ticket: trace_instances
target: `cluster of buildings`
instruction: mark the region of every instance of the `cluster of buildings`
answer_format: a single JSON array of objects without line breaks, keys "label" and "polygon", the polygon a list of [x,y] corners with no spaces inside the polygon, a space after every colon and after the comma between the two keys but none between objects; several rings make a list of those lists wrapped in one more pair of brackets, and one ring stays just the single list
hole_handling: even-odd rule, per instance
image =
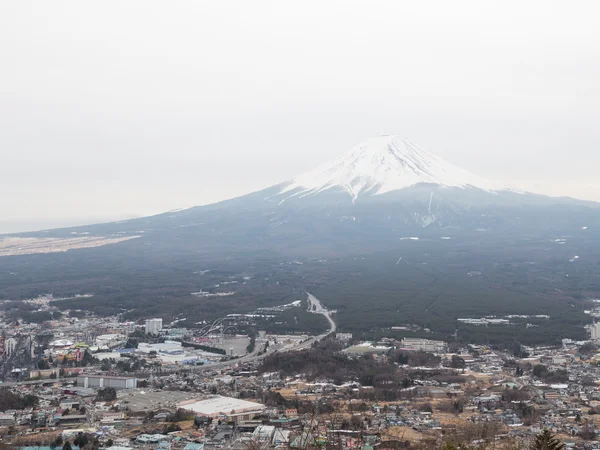
[{"label": "cluster of buildings", "polygon": [[[101,447],[123,450],[134,448],[158,450],[190,450],[323,447],[364,450],[398,448],[405,443],[439,439],[472,428],[494,430],[493,439],[526,441],[543,429],[550,429],[573,448],[600,449],[600,351],[594,346],[600,342],[600,322],[590,326],[590,342],[563,341],[562,348],[523,348],[523,358],[486,346],[469,345],[451,354],[448,342],[412,337],[355,343],[351,333],[338,332],[333,337],[345,347],[339,355],[354,363],[363,356],[393,369],[401,382],[388,393],[384,386],[396,380],[351,379],[341,384],[325,377],[262,372],[262,358],[269,354],[312,350],[305,335],[273,336],[261,331],[256,337],[257,347],[247,355],[250,339],[246,336],[223,336],[223,327],[213,335],[163,324],[162,318],[146,319],[143,323],[123,322],[117,317],[101,318],[67,316],[42,324],[11,324],[2,321],[2,337],[0,427],[1,440],[23,448],[73,440],[82,433],[99,441]],[[395,362],[391,355],[395,352],[426,352],[436,355],[431,366],[417,367]],[[546,316],[506,316],[502,318],[466,319],[462,321],[482,320],[495,325],[514,320],[544,320]]]},{"label": "cluster of buildings", "polygon": [[[320,446],[335,444],[337,448],[385,448],[400,439],[418,441],[446,436],[472,426],[484,426],[495,431],[497,439],[528,440],[543,428],[551,429],[574,448],[600,448],[595,439],[600,428],[600,354],[580,354],[581,343],[565,341],[562,348],[528,348],[529,357],[520,359],[486,346],[470,346],[450,355],[445,342],[407,338],[400,341],[390,339],[347,347],[346,353],[372,354],[383,362],[391,350],[435,353],[441,360],[440,367],[398,368],[414,379],[410,385],[399,389],[397,399],[385,401],[374,397],[374,387],[354,381],[338,385],[327,379],[308,380],[301,376],[286,377],[278,373],[259,373],[260,361],[245,361],[240,364],[214,365],[195,372],[153,372],[143,377],[98,373],[98,367],[87,367],[75,377],[21,382],[7,386],[16,395],[37,397],[37,403],[26,408],[0,410],[0,434],[25,447],[36,442],[48,442],[60,435],[63,440],[82,432],[120,447],[135,448],[196,450],[226,448],[243,450],[256,443],[262,448],[303,448],[308,444]],[[161,348],[146,344],[142,346],[147,356]],[[458,357],[464,364],[454,371],[450,363]],[[318,408],[306,408],[311,404],[319,404]]]}]

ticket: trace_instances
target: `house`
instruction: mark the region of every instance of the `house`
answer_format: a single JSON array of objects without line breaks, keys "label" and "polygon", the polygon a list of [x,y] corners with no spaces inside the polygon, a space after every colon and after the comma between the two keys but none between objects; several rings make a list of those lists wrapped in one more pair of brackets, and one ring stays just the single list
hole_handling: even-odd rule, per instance
[{"label": "house", "polygon": [[54,418],[57,423],[64,424],[83,423],[87,422],[87,416],[85,415],[67,415],[65,416],[55,416]]},{"label": "house", "polygon": [[0,414],[0,426],[10,426],[14,424],[15,422],[15,418],[13,414]]},{"label": "house", "polygon": [[141,434],[135,439],[136,444],[143,444],[141,445],[150,444],[157,444],[160,442],[164,440],[168,440],[169,438],[168,436],[157,434],[152,435],[146,434]]},{"label": "house", "polygon": [[289,418],[296,418],[298,417],[298,413],[297,409],[286,409],[285,412],[285,416]]},{"label": "house", "polygon": [[102,417],[101,422],[103,425],[120,422],[124,420],[125,420],[125,414],[122,412],[102,412]]},{"label": "house", "polygon": [[71,410],[75,409],[76,410],[80,409],[80,401],[77,401],[65,400],[60,402],[60,408],[63,410],[69,409]]}]

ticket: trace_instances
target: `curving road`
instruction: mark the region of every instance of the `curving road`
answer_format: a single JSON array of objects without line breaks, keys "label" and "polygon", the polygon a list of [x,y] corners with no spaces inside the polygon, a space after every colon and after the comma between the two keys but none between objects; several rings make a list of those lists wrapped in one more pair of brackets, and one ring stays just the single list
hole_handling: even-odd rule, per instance
[{"label": "curving road", "polygon": [[202,366],[194,366],[185,369],[199,372],[220,369],[233,366],[244,363],[257,362],[276,352],[282,352],[297,351],[311,347],[314,343],[322,340],[333,333],[337,330],[337,326],[332,317],[332,312],[327,309],[314,295],[307,293],[308,311],[315,314],[321,314],[328,320],[330,327],[328,331],[322,334],[309,339],[302,343],[292,346],[279,349],[269,348],[266,353],[259,354],[264,348],[264,344],[261,346],[257,346],[253,353],[247,355],[234,360]]}]

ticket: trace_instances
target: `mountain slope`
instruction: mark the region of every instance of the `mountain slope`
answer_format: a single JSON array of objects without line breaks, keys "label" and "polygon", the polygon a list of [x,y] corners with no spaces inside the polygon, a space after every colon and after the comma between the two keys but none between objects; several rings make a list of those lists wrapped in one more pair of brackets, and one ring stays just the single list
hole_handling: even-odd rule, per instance
[{"label": "mountain slope", "polygon": [[[101,314],[126,314],[129,318],[152,317],[189,318],[191,325],[232,313],[252,312],[255,308],[287,304],[313,291],[337,311],[341,329],[363,331],[408,324],[444,332],[440,337],[464,336],[471,342],[491,343],[488,327],[477,338],[470,327],[457,323],[457,318],[512,314],[547,314],[551,309],[552,321],[498,330],[495,339],[513,340],[516,334],[524,342],[548,342],[548,336],[582,339],[587,307],[581,299],[600,297],[600,283],[597,272],[600,255],[600,207],[595,203],[509,191],[456,167],[395,136],[368,140],[346,155],[290,181],[220,203],[126,221],[23,234],[28,237],[65,239],[105,237],[121,243],[59,253],[0,257],[0,299],[25,299],[48,293],[71,299],[55,303],[60,309],[86,309]],[[196,297],[202,291],[215,297]]]},{"label": "mountain slope", "polygon": [[511,191],[459,168],[397,136],[382,136],[365,141],[346,154],[289,181],[240,197],[215,204],[126,221],[25,234],[26,236],[71,237],[79,235],[127,237],[143,236],[129,244],[134,247],[148,245],[167,253],[177,246],[187,251],[200,251],[218,254],[237,251],[262,251],[311,255],[318,257],[324,254],[337,253],[367,252],[395,246],[405,236],[444,237],[454,234],[469,235],[484,233],[501,237],[561,236],[581,227],[600,226],[600,207],[595,203]]}]

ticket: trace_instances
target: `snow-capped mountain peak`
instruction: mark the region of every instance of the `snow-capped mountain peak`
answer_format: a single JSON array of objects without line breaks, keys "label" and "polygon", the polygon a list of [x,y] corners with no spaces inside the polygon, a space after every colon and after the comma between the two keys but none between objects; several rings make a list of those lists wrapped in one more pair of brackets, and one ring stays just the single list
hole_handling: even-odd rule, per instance
[{"label": "snow-capped mountain peak", "polygon": [[281,194],[289,193],[293,197],[310,195],[336,188],[346,191],[354,201],[361,195],[376,195],[399,190],[422,183],[434,184],[447,187],[468,188],[475,188],[493,192],[499,188],[495,184],[468,172],[418,147],[409,141],[396,135],[387,135],[372,138],[362,143],[346,154],[300,175],[284,185]]}]

